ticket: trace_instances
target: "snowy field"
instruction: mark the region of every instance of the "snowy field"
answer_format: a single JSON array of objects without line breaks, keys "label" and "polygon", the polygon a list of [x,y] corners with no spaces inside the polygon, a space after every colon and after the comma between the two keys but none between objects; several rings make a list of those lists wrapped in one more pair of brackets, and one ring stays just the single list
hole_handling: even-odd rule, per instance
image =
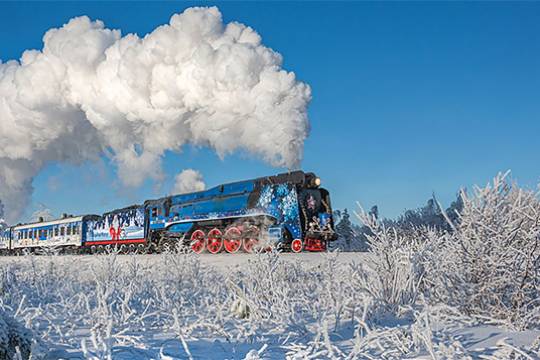
[{"label": "snowy field", "polygon": [[206,255],[164,254],[158,255],[46,256],[0,257],[2,299],[4,309],[32,331],[38,342],[34,344],[34,358],[59,359],[234,359],[351,359],[476,358],[482,354],[488,358],[504,359],[516,348],[527,358],[535,359],[532,344],[540,335],[539,331],[509,331],[497,326],[481,324],[476,320],[455,313],[449,308],[403,309],[403,316],[390,316],[391,312],[376,313],[368,288],[364,267],[370,263],[365,253],[287,254],[268,253],[259,255]]}]

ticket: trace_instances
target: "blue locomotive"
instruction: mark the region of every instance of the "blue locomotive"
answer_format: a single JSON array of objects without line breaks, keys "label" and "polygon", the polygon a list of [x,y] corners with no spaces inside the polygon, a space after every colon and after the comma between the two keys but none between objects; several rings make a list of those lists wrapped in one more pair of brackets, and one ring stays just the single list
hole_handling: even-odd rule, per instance
[{"label": "blue locomotive", "polygon": [[176,248],[180,243],[196,253],[207,251],[213,254],[221,252],[235,253],[239,251],[250,252],[272,248],[278,248],[295,252],[308,251],[325,251],[328,242],[337,238],[334,228],[329,192],[320,187],[320,180],[315,174],[296,171],[277,175],[220,185],[207,190],[149,200],[142,204],[112,211],[99,216],[91,215],[77,217],[65,216],[61,219],[46,223],[41,222],[16,226],[8,229],[0,236],[0,250],[11,252],[22,249],[31,250],[51,246],[57,246],[67,251],[82,252],[101,252],[112,247],[118,247],[121,252],[153,252]]}]

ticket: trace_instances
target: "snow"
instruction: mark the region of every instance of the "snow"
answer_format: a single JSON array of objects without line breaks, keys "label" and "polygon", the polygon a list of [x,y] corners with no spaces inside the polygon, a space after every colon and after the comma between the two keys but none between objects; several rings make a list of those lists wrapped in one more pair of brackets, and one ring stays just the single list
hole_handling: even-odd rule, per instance
[{"label": "snow", "polygon": [[426,306],[411,312],[403,310],[404,317],[396,318],[381,314],[368,294],[362,269],[374,267],[374,257],[365,253],[318,253],[284,254],[269,253],[260,255],[228,254],[194,256],[189,254],[71,256],[0,257],[2,300],[0,307],[33,332],[35,338],[47,345],[36,349],[33,358],[150,359],[314,359],[336,358],[429,359],[431,351],[440,358],[453,358],[443,354],[485,355],[503,359],[512,348],[523,349],[533,360],[540,350],[532,347],[540,332],[536,330],[510,331],[453,313],[451,308]]}]

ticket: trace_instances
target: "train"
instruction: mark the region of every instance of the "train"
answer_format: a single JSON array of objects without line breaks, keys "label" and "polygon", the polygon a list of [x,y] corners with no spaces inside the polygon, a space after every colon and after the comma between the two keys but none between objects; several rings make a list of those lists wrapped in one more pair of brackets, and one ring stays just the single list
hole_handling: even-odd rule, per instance
[{"label": "train", "polygon": [[43,251],[50,249],[63,253],[92,254],[115,250],[121,253],[147,253],[173,251],[184,249],[199,254],[205,252],[212,254],[245,252],[251,253],[275,248],[296,253],[304,251],[315,252],[326,251],[329,242],[338,239],[335,231],[329,191],[321,187],[321,179],[311,172],[296,171],[219,185],[206,190],[148,200],[141,204],[115,210],[99,215],[86,215],[74,216],[65,214],[59,219],[17,225],[5,228],[0,233],[0,253],[9,255]]}]

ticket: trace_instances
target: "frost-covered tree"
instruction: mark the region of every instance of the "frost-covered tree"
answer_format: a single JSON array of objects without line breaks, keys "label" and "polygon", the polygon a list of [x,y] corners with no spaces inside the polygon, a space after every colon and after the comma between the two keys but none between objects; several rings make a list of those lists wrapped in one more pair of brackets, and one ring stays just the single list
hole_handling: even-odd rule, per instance
[{"label": "frost-covered tree", "polygon": [[[398,222],[378,221],[364,212],[359,213],[360,220],[372,231],[367,235],[378,278],[382,278],[380,291],[388,296],[382,296],[388,304],[399,304],[401,300],[391,300],[394,296],[410,298],[401,305],[411,305],[410,294],[416,294],[421,291],[426,300],[434,305],[441,304],[455,308],[464,314],[486,321],[502,323],[515,329],[540,328],[540,226],[540,201],[537,192],[521,188],[509,180],[507,174],[498,174],[486,187],[476,187],[470,195],[462,191],[459,198],[449,209],[441,214],[447,221],[448,227],[402,225]],[[426,219],[435,214],[433,204],[428,204],[426,213],[416,212],[415,216],[422,215]]]},{"label": "frost-covered tree", "polygon": [[490,184],[482,188],[477,186],[469,197],[463,190],[461,196],[463,207],[453,231],[448,233],[441,241],[441,246],[432,262],[433,270],[430,275],[434,286],[433,295],[441,301],[457,306],[468,313],[504,321],[517,328],[540,327],[540,227],[540,201],[537,192],[521,188],[508,179],[509,173],[497,175]]},{"label": "frost-covered tree", "polygon": [[416,228],[425,226],[440,230],[451,230],[452,228],[446,219],[449,218],[453,223],[457,223],[459,220],[457,215],[463,206],[460,194],[445,212],[447,214],[446,218],[439,203],[433,195],[424,206],[416,209],[411,209],[407,210],[401,215],[395,219],[384,219],[383,221],[387,227],[399,228],[408,231],[414,232]]},{"label": "frost-covered tree", "polygon": [[355,236],[351,221],[350,220],[350,216],[347,209],[344,209],[340,220],[336,226],[336,231],[339,237],[342,241],[346,247],[346,249],[350,249]]}]

